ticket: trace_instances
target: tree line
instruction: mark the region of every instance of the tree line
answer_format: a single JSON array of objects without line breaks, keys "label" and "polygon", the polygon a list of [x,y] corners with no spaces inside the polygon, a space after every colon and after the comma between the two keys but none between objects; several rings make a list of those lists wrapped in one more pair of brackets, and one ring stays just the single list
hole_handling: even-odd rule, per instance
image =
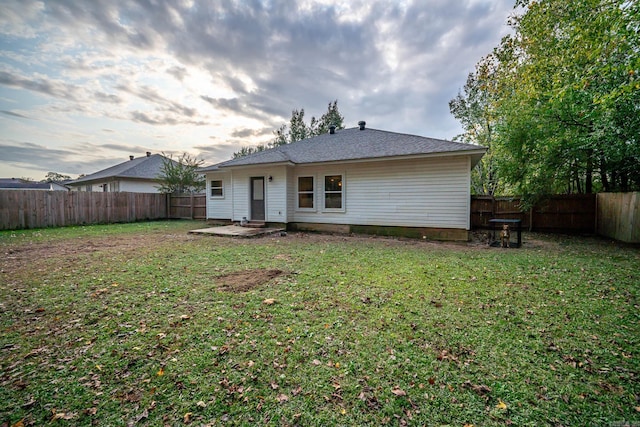
[{"label": "tree line", "polygon": [[492,52],[479,61],[458,96],[450,101],[450,111],[460,122],[465,132],[457,138],[462,141],[486,146],[490,149],[473,174],[473,191],[478,194],[522,194],[529,202],[545,194],[570,193],[590,193],[600,191],[634,191],[640,188],[640,3],[632,0],[517,0],[508,24],[512,30]]},{"label": "tree line", "polygon": [[273,131],[274,137],[270,142],[253,147],[243,146],[240,151],[233,153],[233,158],[241,157],[268,149],[298,141],[315,136],[328,133],[330,126],[334,126],[338,129],[344,129],[344,117],[340,112],[337,105],[338,101],[334,100],[328,104],[327,110],[323,115],[318,118],[312,116],[309,124],[305,124],[305,109],[293,109],[288,125],[283,123],[277,130]]}]

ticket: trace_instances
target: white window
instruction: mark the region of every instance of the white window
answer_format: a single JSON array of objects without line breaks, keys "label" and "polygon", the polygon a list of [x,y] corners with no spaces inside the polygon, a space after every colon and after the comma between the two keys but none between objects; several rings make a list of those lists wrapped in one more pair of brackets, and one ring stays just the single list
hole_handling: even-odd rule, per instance
[{"label": "white window", "polygon": [[324,178],[324,208],[332,210],[343,210],[344,206],[343,175],[326,175]]},{"label": "white window", "polygon": [[109,191],[112,192],[119,192],[119,181],[117,181],[109,183]]},{"label": "white window", "polygon": [[220,198],[224,196],[223,189],[223,181],[221,180],[213,180],[211,181],[210,190],[210,196],[212,197],[216,197]]},{"label": "white window", "polygon": [[314,196],[314,176],[302,176],[298,178],[298,183],[297,181],[298,189],[297,188],[298,195],[298,209],[315,209]]}]

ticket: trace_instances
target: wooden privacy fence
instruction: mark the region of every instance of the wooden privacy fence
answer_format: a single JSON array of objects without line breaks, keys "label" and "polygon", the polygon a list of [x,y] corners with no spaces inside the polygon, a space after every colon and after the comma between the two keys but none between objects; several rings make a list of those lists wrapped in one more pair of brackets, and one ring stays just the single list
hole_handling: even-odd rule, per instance
[{"label": "wooden privacy fence", "polygon": [[169,199],[169,217],[173,219],[206,219],[206,196],[203,194],[190,194],[185,195],[171,195]]},{"label": "wooden privacy fence", "polygon": [[167,196],[163,194],[144,193],[78,192],[52,191],[6,190],[0,190],[0,229],[6,230],[17,229],[50,227],[104,223],[129,222],[167,218]]},{"label": "wooden privacy fence", "polygon": [[597,196],[597,234],[628,243],[640,243],[640,192],[631,192],[629,193],[599,193]]},{"label": "wooden privacy fence", "polygon": [[520,208],[520,198],[514,197],[471,196],[471,228],[490,228],[489,220],[494,218],[509,219],[520,219],[524,230],[544,232],[569,233],[596,233],[596,194],[578,194],[576,195],[561,195],[551,196],[523,213]]}]

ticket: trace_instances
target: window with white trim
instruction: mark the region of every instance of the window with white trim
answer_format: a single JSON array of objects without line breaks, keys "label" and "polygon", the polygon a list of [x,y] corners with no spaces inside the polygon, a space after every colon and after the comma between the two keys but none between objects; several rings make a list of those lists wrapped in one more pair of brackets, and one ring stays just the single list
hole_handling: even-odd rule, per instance
[{"label": "window with white trim", "polygon": [[326,175],[324,178],[324,209],[334,209],[339,210],[343,209],[343,175]]},{"label": "window with white trim", "polygon": [[213,197],[222,197],[224,196],[223,189],[223,181],[221,180],[212,180],[210,184],[210,196]]},{"label": "window with white trim", "polygon": [[298,179],[298,209],[315,209],[314,198],[314,176],[299,176]]}]

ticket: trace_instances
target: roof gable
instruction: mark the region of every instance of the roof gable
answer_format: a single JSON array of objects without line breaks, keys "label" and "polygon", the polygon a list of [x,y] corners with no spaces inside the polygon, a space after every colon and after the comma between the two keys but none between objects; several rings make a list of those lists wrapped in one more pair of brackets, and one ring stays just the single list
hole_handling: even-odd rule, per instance
[{"label": "roof gable", "polygon": [[333,134],[329,133],[299,141],[224,162],[209,167],[201,168],[203,172],[229,167],[281,163],[301,164],[382,159],[397,157],[418,156],[442,154],[463,154],[476,155],[478,160],[487,149],[484,147],[413,135],[370,129],[351,128],[337,131]]},{"label": "roof gable", "polygon": [[139,157],[77,179],[68,184],[71,185],[108,179],[123,178],[157,180],[161,175],[164,162],[167,158],[159,154]]}]

